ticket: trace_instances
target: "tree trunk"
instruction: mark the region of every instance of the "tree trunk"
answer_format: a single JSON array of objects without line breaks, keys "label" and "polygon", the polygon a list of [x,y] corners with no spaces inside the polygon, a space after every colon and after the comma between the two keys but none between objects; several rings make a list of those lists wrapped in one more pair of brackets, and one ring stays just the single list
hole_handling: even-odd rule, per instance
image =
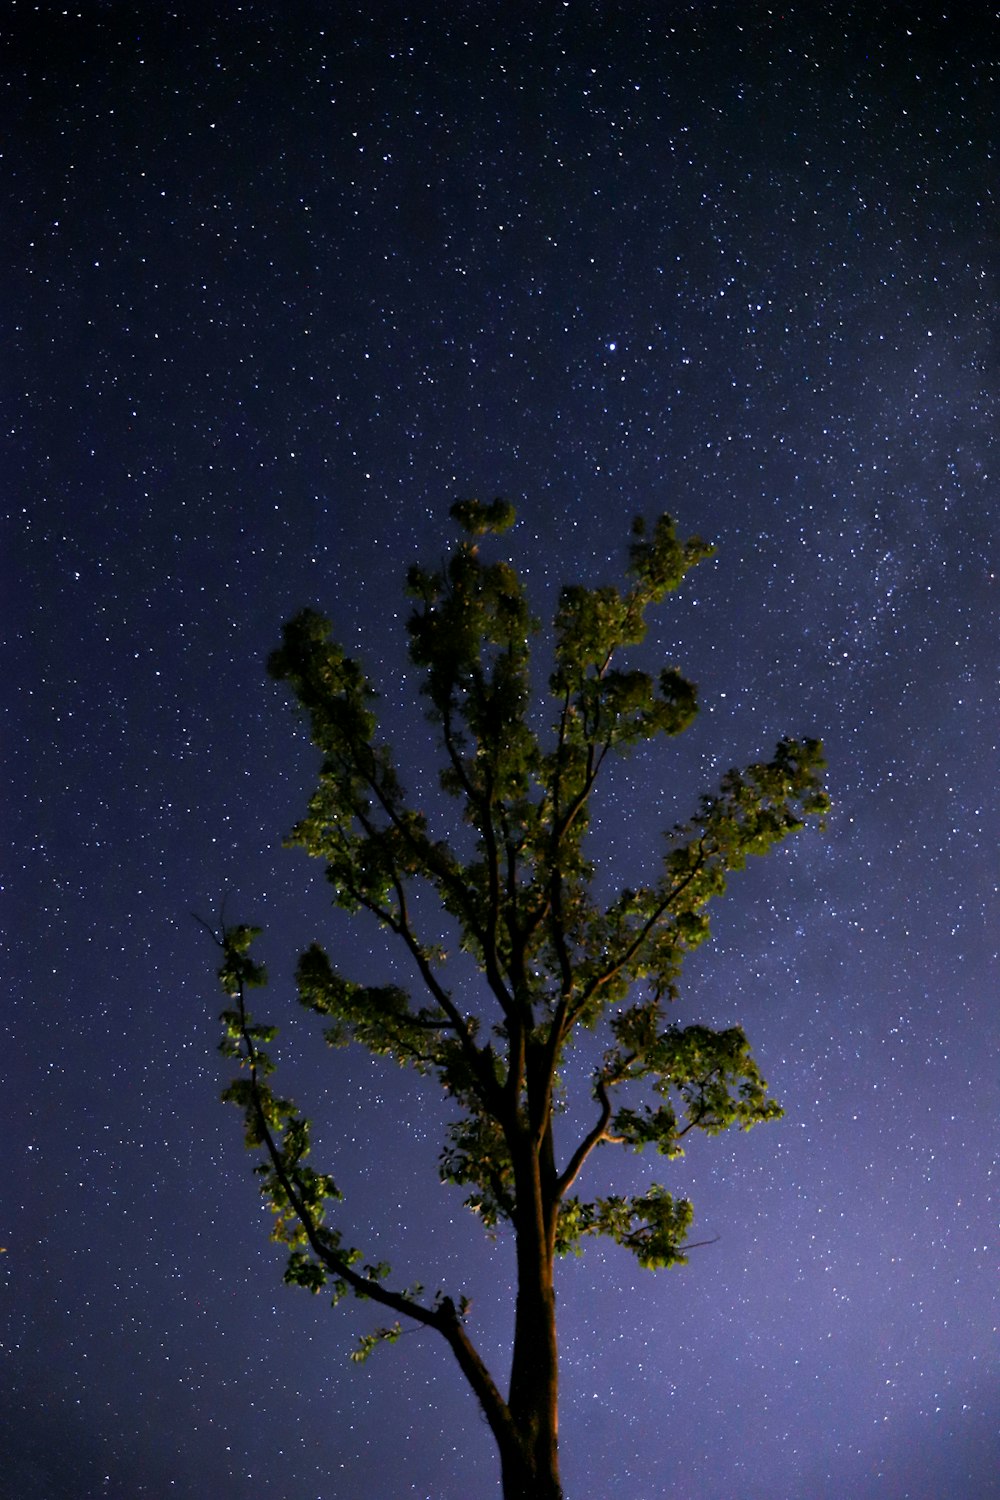
[{"label": "tree trunk", "polygon": [[516,1221],[517,1265],[517,1291],[513,1351],[508,1406],[513,1426],[519,1438],[519,1453],[501,1454],[504,1500],[563,1500],[558,1465],[558,1371],[553,1272],[555,1206],[542,1186],[545,1173],[535,1152],[529,1150],[520,1172],[515,1168],[518,1185]]},{"label": "tree trunk", "polygon": [[542,1475],[528,1471],[520,1454],[505,1455],[501,1451],[501,1469],[504,1500],[563,1500],[563,1493],[557,1472]]}]

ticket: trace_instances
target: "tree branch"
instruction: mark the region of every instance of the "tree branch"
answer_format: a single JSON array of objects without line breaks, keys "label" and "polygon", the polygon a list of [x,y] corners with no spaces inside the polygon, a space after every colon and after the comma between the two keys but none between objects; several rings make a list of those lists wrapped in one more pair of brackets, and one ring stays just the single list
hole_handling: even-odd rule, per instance
[{"label": "tree branch", "polygon": [[[499,855],[491,811],[492,790],[480,793],[470,780],[455,744],[451,723],[450,709],[447,705],[442,711],[442,727],[444,743],[450,760],[470,807],[478,811],[480,832],[483,838],[487,858],[488,896],[487,924],[484,931],[477,923],[470,923],[481,945],[487,979],[505,1016],[510,1016],[514,1006],[513,997],[504,983],[499,960],[498,940],[501,906]],[[476,682],[479,689],[483,691],[481,682]]]},{"label": "tree branch", "polygon": [[595,1088],[595,1096],[601,1106],[601,1113],[596,1123],[580,1143],[570,1159],[565,1170],[558,1179],[556,1185],[556,1202],[561,1201],[578,1176],[590,1154],[601,1141],[609,1138],[607,1130],[612,1114],[612,1107],[604,1080],[598,1078]]},{"label": "tree branch", "polygon": [[[235,996],[238,1008],[240,1039],[245,1049],[245,1059],[249,1072],[256,1130],[269,1158],[276,1177],[306,1235],[309,1244],[317,1258],[331,1271],[346,1282],[355,1293],[377,1302],[395,1312],[430,1326],[435,1326],[435,1310],[427,1308],[408,1295],[389,1291],[373,1278],[360,1274],[353,1269],[349,1257],[328,1244],[321,1227],[307,1207],[272,1133],[262,1101],[258,1054],[247,1016],[244,980],[239,977]],[[213,939],[225,950],[225,933],[221,941],[213,931]]]},{"label": "tree branch", "polygon": [[401,938],[413,957],[427,989],[445,1014],[460,1040],[464,1053],[476,1079],[483,1103],[490,1110],[497,1109],[499,1094],[497,1082],[483,1050],[477,1046],[466,1022],[445,988],[440,984],[410,923],[404,886],[398,874],[394,874],[393,881],[398,903],[398,915],[395,919],[388,913],[381,917]]},{"label": "tree branch", "polygon": [[[467,899],[466,889],[460,877],[454,876],[444,868],[442,862],[433,858],[433,847],[428,840],[417,840],[405,819],[401,818],[392,798],[388,796],[375,771],[361,765],[356,754],[354,760],[356,770],[375,797],[392,825],[414,850],[423,866],[449,890],[453,899],[463,912],[471,930],[486,953],[486,938]],[[359,819],[371,834],[376,830]],[[464,776],[460,765],[455,768]]]},{"label": "tree branch", "polygon": [[667,895],[657,906],[620,958],[609,968],[592,980],[579,1000],[576,1011],[582,1009],[598,990],[618,975],[632,960],[652,930],[676,899],[704,869],[707,860],[704,854],[704,840],[700,841],[698,863]]},{"label": "tree branch", "polygon": [[485,1364],[468,1335],[452,1299],[444,1296],[436,1307],[426,1307],[407,1294],[390,1291],[374,1278],[356,1272],[347,1257],[328,1245],[319,1225],[303,1202],[272,1133],[261,1101],[257,1051],[248,1027],[244,986],[241,978],[237,992],[241,1037],[245,1047],[258,1132],[270,1159],[275,1175],[304,1231],[310,1247],[319,1260],[357,1294],[439,1332],[447,1341],[481,1406],[498,1441],[506,1445],[520,1442],[510,1414]]}]

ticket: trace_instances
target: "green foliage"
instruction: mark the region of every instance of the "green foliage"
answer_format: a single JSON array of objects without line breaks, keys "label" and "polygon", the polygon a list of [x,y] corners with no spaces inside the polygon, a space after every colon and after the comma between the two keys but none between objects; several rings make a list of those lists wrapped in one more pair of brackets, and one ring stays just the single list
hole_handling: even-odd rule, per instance
[{"label": "green foliage", "polygon": [[614,1242],[631,1251],[644,1269],[658,1269],[687,1263],[683,1243],[693,1218],[692,1204],[686,1199],[676,1200],[659,1185],[652,1182],[646,1194],[636,1198],[613,1196],[583,1203],[576,1197],[565,1200],[561,1206],[557,1235],[557,1248],[560,1253],[580,1253],[580,1242],[584,1236],[594,1234],[610,1237]]},{"label": "green foliage", "polygon": [[[324,1019],[330,1045],[358,1044],[436,1079],[455,1107],[441,1155],[441,1179],[469,1189],[466,1202],[492,1235],[508,1224],[517,1236],[538,1238],[538,1255],[579,1250],[588,1236],[606,1235],[651,1268],[682,1263],[693,1208],[653,1183],[637,1196],[581,1199],[570,1193],[595,1148],[622,1145],[675,1158],[690,1131],[710,1135],[779,1118],[742,1030],[676,1025],[668,1020],[685,956],[710,935],[709,908],[750,855],[762,855],[827,811],[820,743],[782,739],[770,760],[728,772],[690,820],[668,832],[658,879],[597,904],[586,846],[590,804],[607,758],[681,733],[697,714],[697,690],[672,663],[653,675],[621,659],[645,639],[649,614],[712,549],[695,536],[682,542],[668,516],[634,524],[625,588],[568,586],[560,594],[553,627],[549,734],[539,735],[531,708],[530,650],[539,628],[512,566],[480,556],[480,541],[503,532],[514,519],[509,505],[464,500],[451,513],[465,535],[440,569],[410,569],[409,648],[441,749],[441,787],[459,803],[466,834],[450,842],[431,833],[423,813],[410,806],[388,749],[378,740],[374,693],[359,665],[333,641],[327,620],[307,609],[288,624],[268,670],[290,687],[321,756],[316,789],[288,841],[322,861],[336,905],[372,916],[408,952],[421,1000],[399,985],[375,986],[344,979],[317,942],[300,955],[297,972],[299,1000]],[[249,953],[257,929],[238,927],[223,933],[224,1054],[240,1060],[242,1071],[223,1096],[243,1109],[247,1146],[264,1152],[260,1187],[275,1216],[274,1237],[290,1248],[286,1280],[311,1289],[351,1290],[454,1333],[458,1315],[447,1300],[425,1308],[416,1291],[389,1293],[385,1266],[365,1266],[324,1221],[326,1204],[338,1195],[331,1178],[308,1167],[309,1122],[267,1086],[273,1029],[250,1022],[243,993],[267,977]],[[563,1057],[580,1028],[602,1027],[607,1038],[591,1076],[593,1125],[578,1141],[560,1141],[555,1128]],[[483,976],[479,993],[451,978],[447,958],[417,919],[417,889],[433,893]],[[398,1322],[364,1339],[356,1359],[399,1334]]]},{"label": "green foliage", "polygon": [[[264,1149],[264,1159],[254,1168],[260,1179],[260,1191],[275,1217],[270,1237],[290,1250],[284,1281],[317,1291],[328,1282],[330,1268],[349,1267],[359,1258],[359,1251],[343,1248],[340,1234],[324,1224],[327,1201],[341,1197],[332,1178],[306,1164],[310,1149],[310,1125],[291,1101],[276,1096],[265,1080],[276,1067],[263,1044],[273,1042],[277,1028],[254,1023],[245,1004],[245,989],[266,984],[265,969],[249,957],[250,946],[261,930],[242,926],[224,930],[218,941],[224,955],[218,978],[234,1003],[222,1013],[223,1037],[219,1047],[224,1056],[238,1059],[241,1073],[225,1087],[221,1097],[243,1111],[245,1145],[252,1150]],[[340,1275],[335,1275],[331,1284],[335,1302],[348,1290],[348,1282]],[[310,1245],[325,1252],[322,1259],[309,1254]]]},{"label": "green foliage", "polygon": [[474,537],[479,537],[487,533],[502,534],[514,524],[516,513],[513,506],[501,498],[497,498],[491,503],[487,505],[473,499],[458,502],[451,507],[450,515],[464,530]]},{"label": "green foliage", "polygon": [[[717,1032],[703,1026],[660,1028],[660,1005],[635,1006],[612,1020],[611,1027],[618,1045],[605,1055],[605,1087],[631,1079],[651,1079],[653,1096],[664,1102],[646,1102],[638,1109],[623,1106],[613,1115],[612,1132],[615,1138],[639,1151],[654,1144],[658,1152],[672,1158],[683,1155],[680,1140],[693,1127],[713,1136],[735,1125],[745,1130],[764,1121],[780,1118],[782,1109],[766,1096],[766,1086],[750,1053],[746,1037],[739,1027]],[[677,1122],[676,1104],[683,1108],[682,1123]]]},{"label": "green foliage", "polygon": [[383,1343],[394,1343],[403,1331],[398,1321],[387,1327],[380,1327],[371,1333],[362,1335],[356,1348],[351,1354],[350,1359],[357,1363],[364,1363],[375,1349]]}]

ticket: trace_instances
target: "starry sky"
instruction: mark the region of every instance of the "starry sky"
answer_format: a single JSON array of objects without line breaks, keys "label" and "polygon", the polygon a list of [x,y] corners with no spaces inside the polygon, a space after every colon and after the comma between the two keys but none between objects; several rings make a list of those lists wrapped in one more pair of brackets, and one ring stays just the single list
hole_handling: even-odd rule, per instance
[{"label": "starry sky", "polygon": [[502,1375],[510,1331],[510,1244],[490,1245],[435,1172],[442,1108],[412,1077],[359,1054],[328,1052],[292,995],[296,951],[322,936],[345,974],[396,975],[378,932],[331,912],[318,868],[280,845],[309,791],[315,758],[262,664],[285,619],[306,603],[323,609],[372,673],[408,785],[432,778],[431,739],[404,655],[404,569],[443,555],[456,498],[507,496],[520,516],[504,543],[544,615],[562,582],[618,579],[632,514],[668,511],[718,546],[657,618],[649,649],[699,681],[703,711],[687,737],[615,768],[590,844],[608,888],[640,879],[659,837],[728,766],[767,754],[781,733],[822,735],[835,807],[826,834],[806,834],[736,879],[684,981],[677,1020],[744,1025],[786,1118],[745,1136],[698,1141],[665,1181],[694,1200],[697,1237],[718,1238],[678,1270],[648,1274],[612,1245],[561,1267],[562,1463],[567,1497],[628,1495],[635,1500],[932,1500],[999,1496],[996,1244],[1000,494],[997,451],[997,11],[986,5],[683,3],[160,3],[18,4],[0,18],[5,728],[10,839],[5,860],[4,1148],[0,1165],[0,1497],[4,1500],[470,1500],[500,1493],[490,1436],[441,1341],[413,1331],[358,1370],[347,1357],[373,1313],[283,1288],[234,1110],[221,1107],[213,949],[189,913],[261,921],[272,982],[262,1012],[280,1024],[278,1081],[316,1120],[316,1161],[339,1179],[344,1229],[398,1274],[472,1296],[472,1334]]}]

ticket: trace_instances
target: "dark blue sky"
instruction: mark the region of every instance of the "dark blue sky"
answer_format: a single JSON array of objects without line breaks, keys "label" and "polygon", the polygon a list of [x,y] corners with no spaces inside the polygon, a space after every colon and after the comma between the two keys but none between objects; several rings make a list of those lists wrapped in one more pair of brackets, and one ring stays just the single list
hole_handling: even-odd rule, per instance
[{"label": "dark blue sky", "polygon": [[345,973],[394,973],[377,933],[328,913],[319,872],[279,845],[308,793],[313,758],[262,664],[286,617],[307,602],[322,607],[383,688],[382,720],[411,784],[428,776],[429,733],[403,660],[405,567],[441,556],[455,498],[505,494],[521,515],[508,546],[546,612],[561,581],[618,578],[632,514],[668,510],[719,547],[659,616],[654,647],[701,684],[702,716],[681,745],[619,768],[595,826],[592,854],[609,884],[634,881],[666,828],[731,764],[756,759],[784,732],[825,738],[835,810],[825,837],[810,833],[735,881],[684,983],[677,1019],[745,1025],[786,1119],[741,1138],[698,1141],[666,1183],[693,1196],[698,1237],[720,1237],[682,1269],[650,1276],[612,1246],[565,1266],[559,1282],[566,1498],[624,1494],[639,1500],[932,1500],[999,1496],[996,1246],[1000,504],[997,451],[997,20],[994,6],[686,4],[105,4],[9,6],[2,43],[4,579],[12,849],[4,882],[6,1117],[0,1200],[2,1500],[397,1500],[465,1500],[499,1493],[490,1438],[444,1347],[415,1331],[358,1371],[346,1357],[372,1314],[283,1289],[234,1113],[220,1106],[213,954],[188,915],[227,909],[267,925],[268,1014],[282,1025],[280,1082],[317,1120],[317,1158],[345,1189],[344,1225],[401,1273],[473,1297],[472,1330],[502,1375],[510,1321],[510,1246],[490,1247],[435,1172],[441,1109],[407,1074],[325,1048],[292,999],[296,950],[323,935]]}]

